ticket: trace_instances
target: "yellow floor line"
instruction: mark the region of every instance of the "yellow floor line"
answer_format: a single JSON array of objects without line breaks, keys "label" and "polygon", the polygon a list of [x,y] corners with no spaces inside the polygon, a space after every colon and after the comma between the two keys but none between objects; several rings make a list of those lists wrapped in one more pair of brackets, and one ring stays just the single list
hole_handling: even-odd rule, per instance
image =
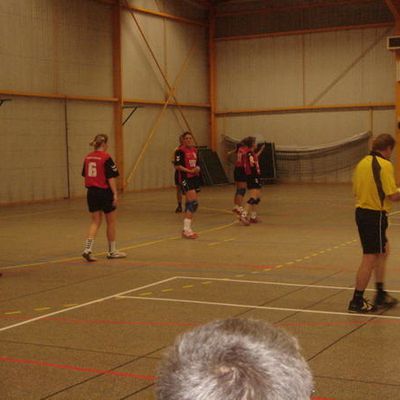
[{"label": "yellow floor line", "polygon": [[[33,263],[19,264],[10,266],[2,267],[1,270],[13,269],[20,268],[36,266],[51,264],[69,262],[81,260],[83,261],[83,259],[80,255],[79,257],[75,257],[38,262]],[[121,248],[120,250],[130,250],[148,246],[161,243],[168,241],[180,239],[182,236],[173,236],[162,239],[140,243],[134,245]],[[201,234],[210,232],[217,231],[228,228],[236,224],[236,221],[231,223],[227,224],[213,228],[208,229],[198,232]],[[95,253],[94,256],[101,256],[106,254],[106,252],[102,252],[98,253]]]}]

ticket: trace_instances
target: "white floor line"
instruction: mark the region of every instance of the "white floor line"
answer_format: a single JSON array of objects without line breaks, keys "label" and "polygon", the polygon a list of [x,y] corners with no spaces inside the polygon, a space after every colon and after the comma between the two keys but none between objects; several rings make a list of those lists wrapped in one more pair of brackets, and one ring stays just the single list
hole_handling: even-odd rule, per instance
[{"label": "white floor line", "polygon": [[56,315],[67,312],[73,310],[81,308],[98,303],[115,298],[119,298],[124,295],[132,292],[145,289],[154,286],[168,282],[172,280],[176,279],[176,277],[172,277],[167,279],[154,282],[150,284],[139,287],[115,294],[101,298],[88,302],[71,307],[63,309],[34,318],[27,320],[11,325],[0,328],[0,332],[4,331],[21,326],[40,320]]},{"label": "white floor line", "polygon": [[[349,290],[353,291],[354,287],[329,286],[323,285],[315,285],[299,284],[282,282],[262,281],[245,280],[225,278],[216,278],[202,277],[180,276],[175,276],[176,279],[199,280],[218,281],[224,282],[243,283],[266,285],[284,286],[297,287],[311,288],[324,289],[345,290]],[[388,291],[396,293],[400,293],[400,290],[396,290],[388,289]],[[375,291],[375,289],[366,289],[366,291]]]},{"label": "white floor line", "polygon": [[168,302],[185,303],[205,305],[224,306],[228,307],[241,308],[259,309],[275,311],[284,311],[293,312],[314,314],[335,315],[351,317],[376,318],[385,319],[400,320],[400,316],[390,316],[371,314],[362,314],[342,312],[326,311],[313,310],[288,308],[274,307],[251,305],[238,304],[230,303],[225,303],[202,301],[189,300],[166,298],[147,297],[131,296],[126,296],[122,295],[118,298],[125,299],[135,299],[139,300],[160,301]]}]

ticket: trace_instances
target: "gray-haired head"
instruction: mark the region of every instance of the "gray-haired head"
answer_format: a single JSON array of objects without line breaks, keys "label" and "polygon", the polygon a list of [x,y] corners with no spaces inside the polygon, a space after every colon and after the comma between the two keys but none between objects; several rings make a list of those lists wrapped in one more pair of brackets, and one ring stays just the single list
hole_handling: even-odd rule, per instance
[{"label": "gray-haired head", "polygon": [[159,369],[159,377],[156,384],[156,395],[158,400],[309,400],[313,387],[312,374],[307,363],[300,353],[298,341],[285,331],[263,321],[248,319],[227,319],[212,322],[180,335],[167,353]]}]

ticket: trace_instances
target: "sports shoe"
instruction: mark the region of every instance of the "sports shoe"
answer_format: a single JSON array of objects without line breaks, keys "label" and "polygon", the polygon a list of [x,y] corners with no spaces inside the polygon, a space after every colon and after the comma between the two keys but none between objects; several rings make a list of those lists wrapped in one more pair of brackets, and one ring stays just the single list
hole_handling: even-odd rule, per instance
[{"label": "sports shoe", "polygon": [[250,225],[250,222],[247,216],[243,214],[242,214],[237,218],[239,218],[239,222],[242,224],[246,226]]},{"label": "sports shoe", "polygon": [[182,206],[180,205],[179,204],[175,210],[175,213],[182,213],[183,209],[182,211]]},{"label": "sports shoe", "polygon": [[82,253],[82,256],[86,261],[90,262],[94,262],[98,260],[97,259],[93,257],[93,256],[91,251],[87,252],[86,251]]},{"label": "sports shoe", "polygon": [[371,304],[367,299],[362,298],[360,301],[355,301],[353,298],[350,302],[348,308],[348,312],[357,313],[367,313],[376,311],[376,309],[375,305]]},{"label": "sports shoe", "polygon": [[119,251],[115,251],[113,252],[108,252],[107,254],[107,258],[110,259],[115,259],[126,258],[127,256],[127,254],[123,252]]},{"label": "sports shoe", "polygon": [[196,239],[200,236],[198,234],[192,231],[182,231],[182,237],[188,239]]},{"label": "sports shoe", "polygon": [[398,303],[398,299],[395,298],[385,291],[384,290],[382,294],[376,294],[373,305],[378,309],[395,307],[394,306]]},{"label": "sports shoe", "polygon": [[260,223],[261,221],[259,218],[255,217],[251,217],[249,220],[249,222],[253,224],[256,223]]}]

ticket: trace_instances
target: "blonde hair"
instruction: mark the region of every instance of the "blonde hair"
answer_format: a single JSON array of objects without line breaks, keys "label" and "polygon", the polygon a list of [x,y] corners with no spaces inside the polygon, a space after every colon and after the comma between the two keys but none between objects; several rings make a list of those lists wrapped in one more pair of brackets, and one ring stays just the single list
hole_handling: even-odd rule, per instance
[{"label": "blonde hair", "polygon": [[108,140],[108,136],[105,134],[97,134],[92,141],[90,141],[89,145],[95,147],[93,148],[97,149],[104,144],[107,144]]}]

